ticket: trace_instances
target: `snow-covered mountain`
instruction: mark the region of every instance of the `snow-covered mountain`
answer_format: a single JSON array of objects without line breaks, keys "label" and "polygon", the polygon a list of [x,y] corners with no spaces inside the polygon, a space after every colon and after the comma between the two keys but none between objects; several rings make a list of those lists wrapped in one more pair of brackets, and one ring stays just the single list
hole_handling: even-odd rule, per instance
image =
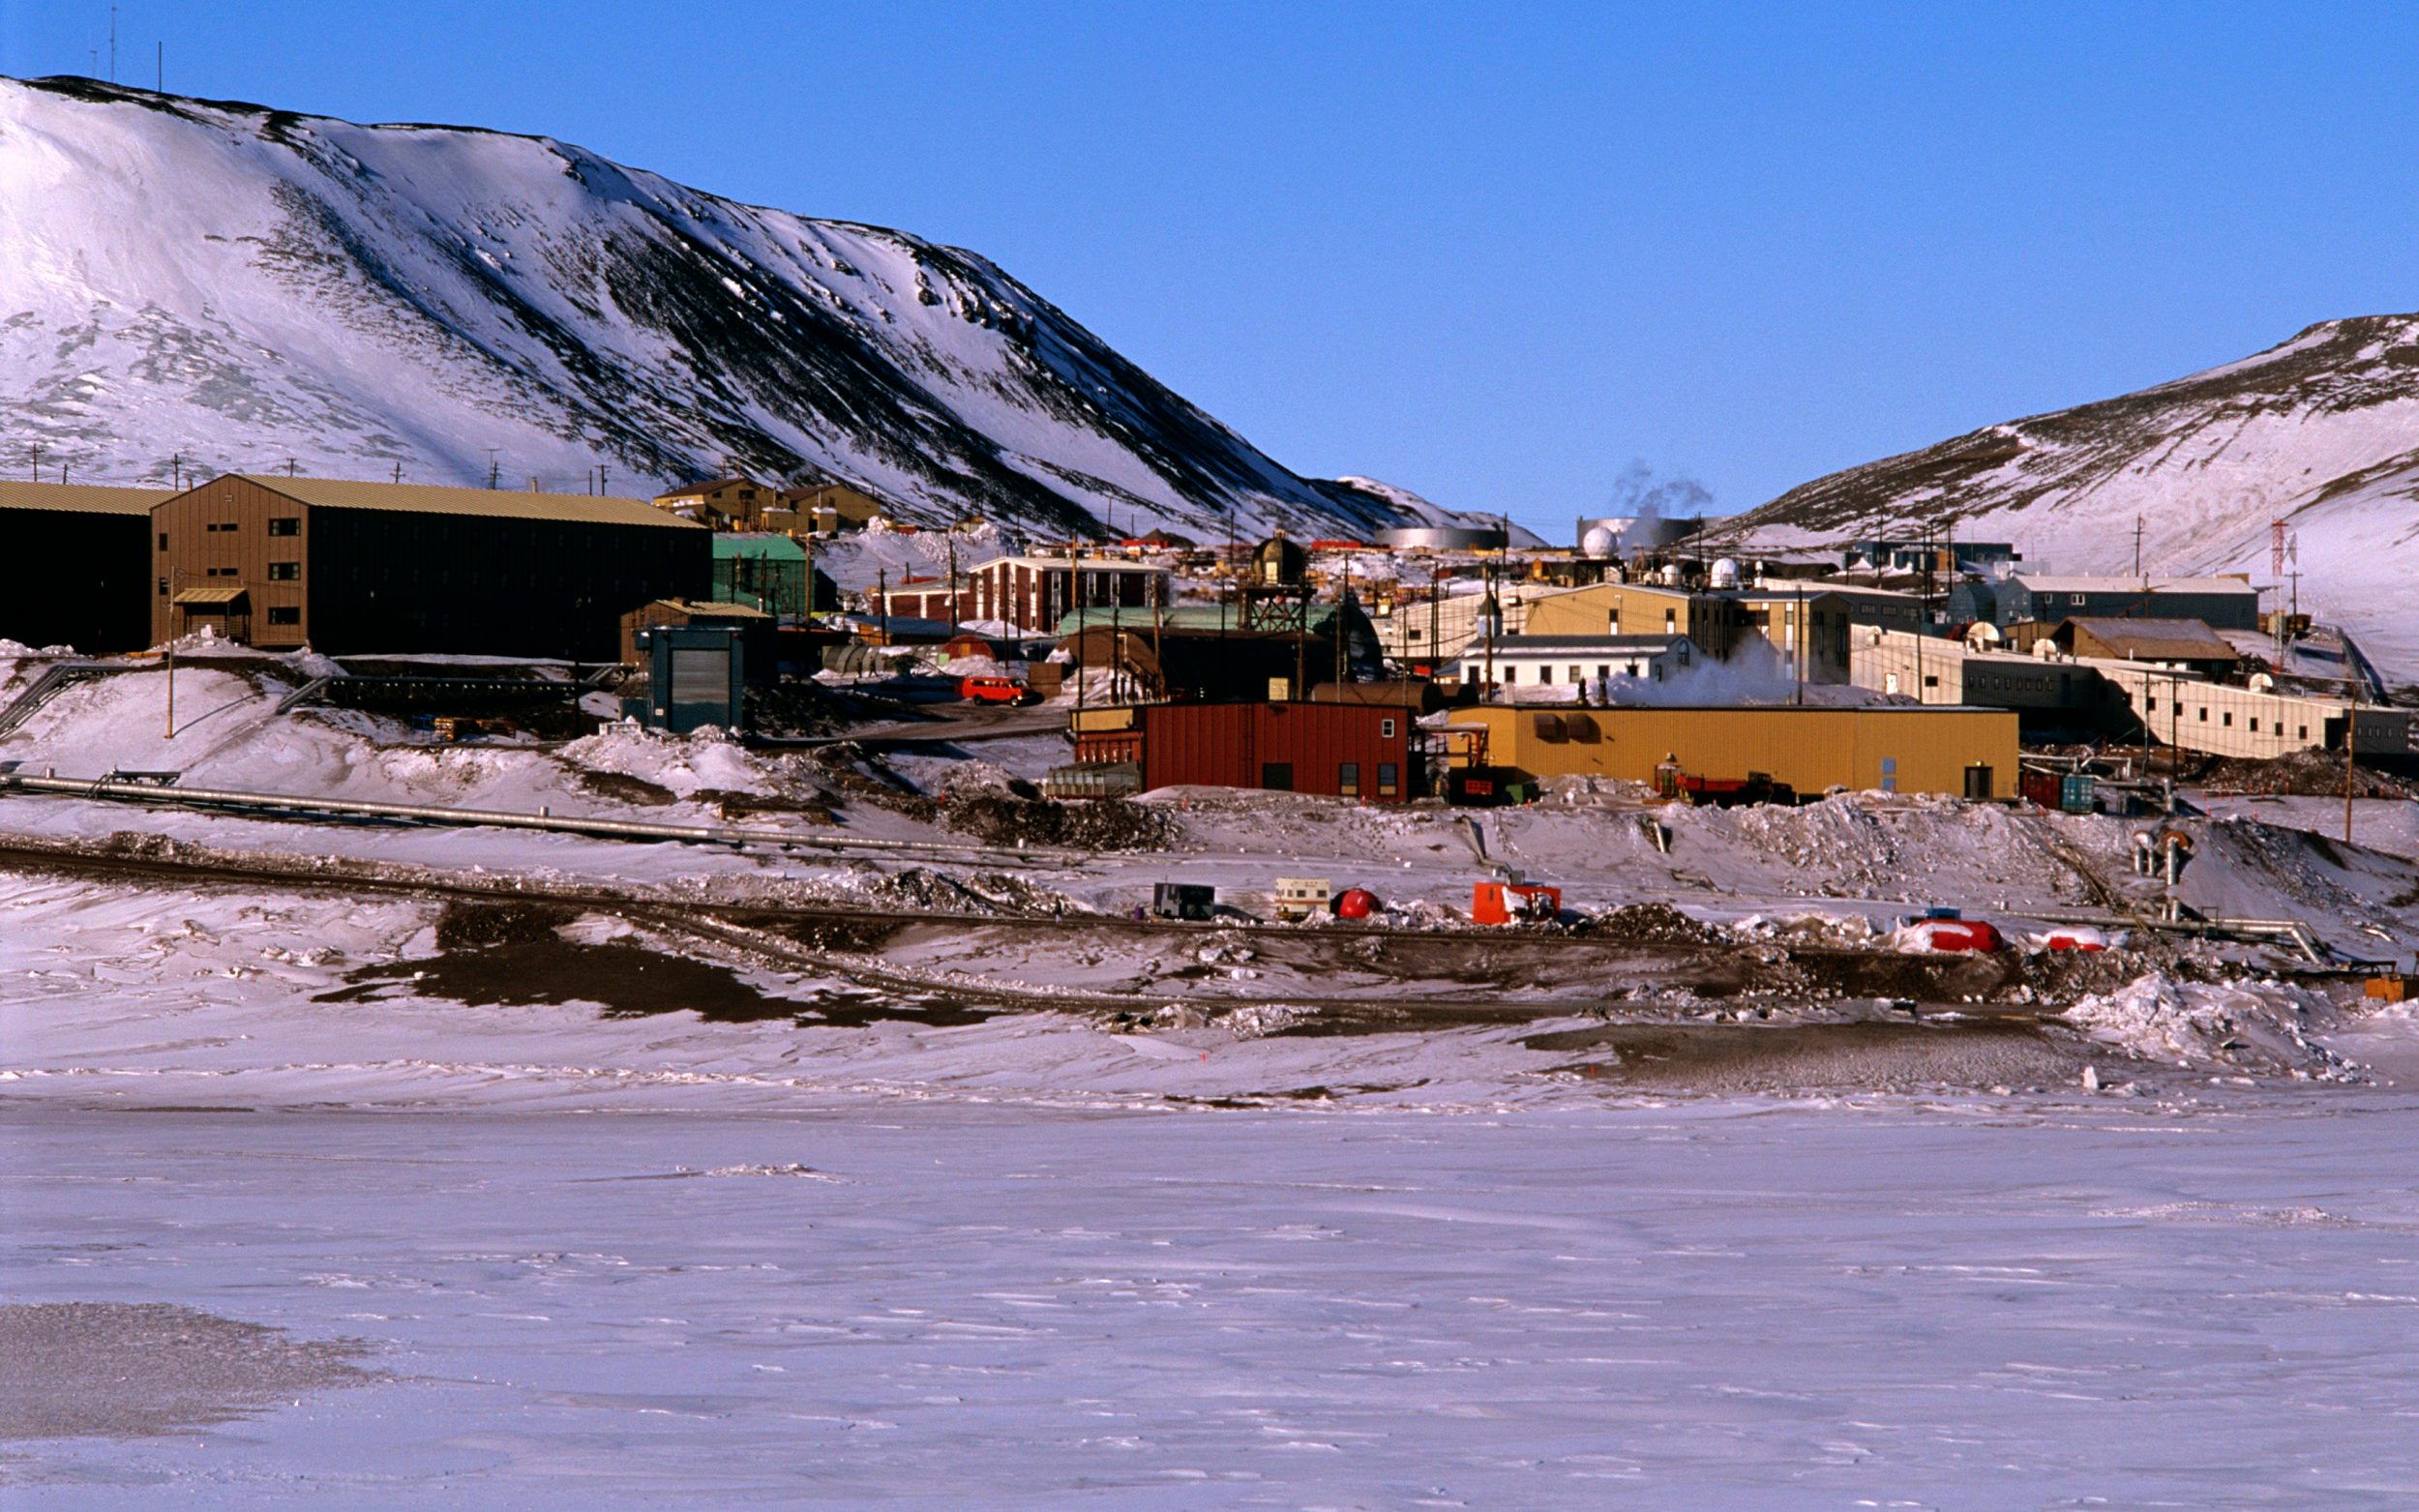
[{"label": "snow-covered mountain", "polygon": [[736,467],[780,480],[816,472],[862,486],[930,522],[971,514],[1043,531],[1114,516],[1119,530],[1160,524],[1206,539],[1227,527],[1362,532],[1400,518],[1383,498],[1296,477],[983,257],[899,232],[740,205],[551,139],[433,126],[370,126],[70,79],[0,80],[0,466],[21,475],[37,446],[45,475],[129,483],[222,469],[275,470],[452,483],[536,478],[575,492],[599,463],[612,492],[635,492]]},{"label": "snow-covered mountain", "polygon": [[2256,583],[2272,584],[2272,521],[2282,519],[2296,544],[2301,608],[2347,626],[2394,681],[2419,682],[2419,622],[2394,609],[2419,578],[2419,315],[2383,315],[2320,322],[2262,354],[2136,393],[2001,425],[1818,479],[1723,525],[1722,535],[1770,542],[1835,542],[1929,527],[1971,539],[2015,541],[2032,569],[2070,573],[2133,571],[2137,519],[2143,569],[2162,574],[2248,573]]}]

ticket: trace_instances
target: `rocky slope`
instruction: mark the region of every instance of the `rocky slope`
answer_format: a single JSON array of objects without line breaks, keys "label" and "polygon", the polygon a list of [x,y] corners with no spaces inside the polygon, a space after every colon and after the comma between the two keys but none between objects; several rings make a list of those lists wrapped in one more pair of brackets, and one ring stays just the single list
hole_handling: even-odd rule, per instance
[{"label": "rocky slope", "polygon": [[637,492],[736,465],[779,479],[818,472],[867,487],[928,521],[973,514],[1042,531],[1098,520],[1223,535],[1229,511],[1246,531],[1281,524],[1321,534],[1366,530],[1397,518],[1381,497],[1296,477],[982,256],[881,229],[733,203],[551,139],[447,127],[373,126],[66,79],[0,82],[0,465],[22,477],[38,450],[44,476],[130,483],[238,467],[451,483],[502,479],[581,492],[597,465],[612,492]]},{"label": "rocky slope", "polygon": [[2033,569],[2074,573],[2132,570],[2138,519],[2144,568],[2164,574],[2248,572],[2260,584],[2279,580],[2272,569],[2271,521],[2282,519],[2295,541],[2301,607],[2347,625],[2391,676],[2419,681],[2419,630],[2390,611],[2419,565],[2419,315],[2384,315],[2327,321],[2245,360],[2133,394],[2000,425],[1809,482],[1732,522],[1726,535],[1769,542],[1842,541],[1873,533],[1954,530],[1966,538],[2015,540]]}]

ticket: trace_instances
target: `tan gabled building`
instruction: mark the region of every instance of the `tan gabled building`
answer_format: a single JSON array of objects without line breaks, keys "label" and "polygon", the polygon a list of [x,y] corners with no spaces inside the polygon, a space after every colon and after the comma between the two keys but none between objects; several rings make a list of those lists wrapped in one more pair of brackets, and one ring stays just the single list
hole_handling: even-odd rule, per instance
[{"label": "tan gabled building", "polygon": [[888,518],[888,510],[880,500],[846,483],[828,482],[782,490],[774,507],[793,518],[787,521],[769,521],[764,528],[828,533],[860,530],[875,519]]},{"label": "tan gabled building", "polygon": [[762,519],[766,511],[779,505],[780,491],[743,475],[732,475],[689,485],[659,495],[653,501],[657,507],[715,530],[754,530],[765,528]]}]

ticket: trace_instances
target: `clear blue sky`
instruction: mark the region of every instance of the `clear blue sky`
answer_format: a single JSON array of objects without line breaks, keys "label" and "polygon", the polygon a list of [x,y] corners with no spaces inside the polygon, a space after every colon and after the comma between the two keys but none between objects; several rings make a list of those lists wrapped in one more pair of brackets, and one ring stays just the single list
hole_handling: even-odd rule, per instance
[{"label": "clear blue sky", "polygon": [[[718,193],[807,213],[894,225],[983,252],[1298,472],[1359,472],[1565,532],[1634,458],[1704,481],[1723,509],[1746,508],[1811,476],[1994,421],[2124,391],[2250,353],[2321,317],[2419,308],[2419,150],[2411,104],[2419,8],[2286,6],[1538,7],[814,4],[121,0],[119,76],[146,84],[163,37],[169,88],[370,120],[443,120],[557,135]],[[0,0],[0,73],[89,72],[109,10],[89,0]]]}]

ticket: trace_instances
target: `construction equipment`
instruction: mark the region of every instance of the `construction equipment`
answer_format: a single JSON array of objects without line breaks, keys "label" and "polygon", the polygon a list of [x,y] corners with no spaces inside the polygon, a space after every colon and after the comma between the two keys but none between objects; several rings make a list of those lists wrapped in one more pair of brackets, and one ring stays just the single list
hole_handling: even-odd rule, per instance
[{"label": "construction equipment", "polygon": [[1445,799],[1452,807],[1496,807],[1523,805],[1537,801],[1541,789],[1535,779],[1513,768],[1482,765],[1450,768],[1445,776]]},{"label": "construction equipment", "polygon": [[1498,926],[1555,921],[1561,913],[1561,893],[1558,887],[1489,879],[1475,884],[1471,917],[1478,924]]},{"label": "construction equipment", "polygon": [[1750,771],[1744,779],[1711,778],[1687,773],[1675,763],[1665,761],[1655,769],[1655,789],[1659,796],[1696,806],[1733,807],[1771,803],[1794,806],[1798,798],[1791,785],[1775,782],[1768,773]]}]

